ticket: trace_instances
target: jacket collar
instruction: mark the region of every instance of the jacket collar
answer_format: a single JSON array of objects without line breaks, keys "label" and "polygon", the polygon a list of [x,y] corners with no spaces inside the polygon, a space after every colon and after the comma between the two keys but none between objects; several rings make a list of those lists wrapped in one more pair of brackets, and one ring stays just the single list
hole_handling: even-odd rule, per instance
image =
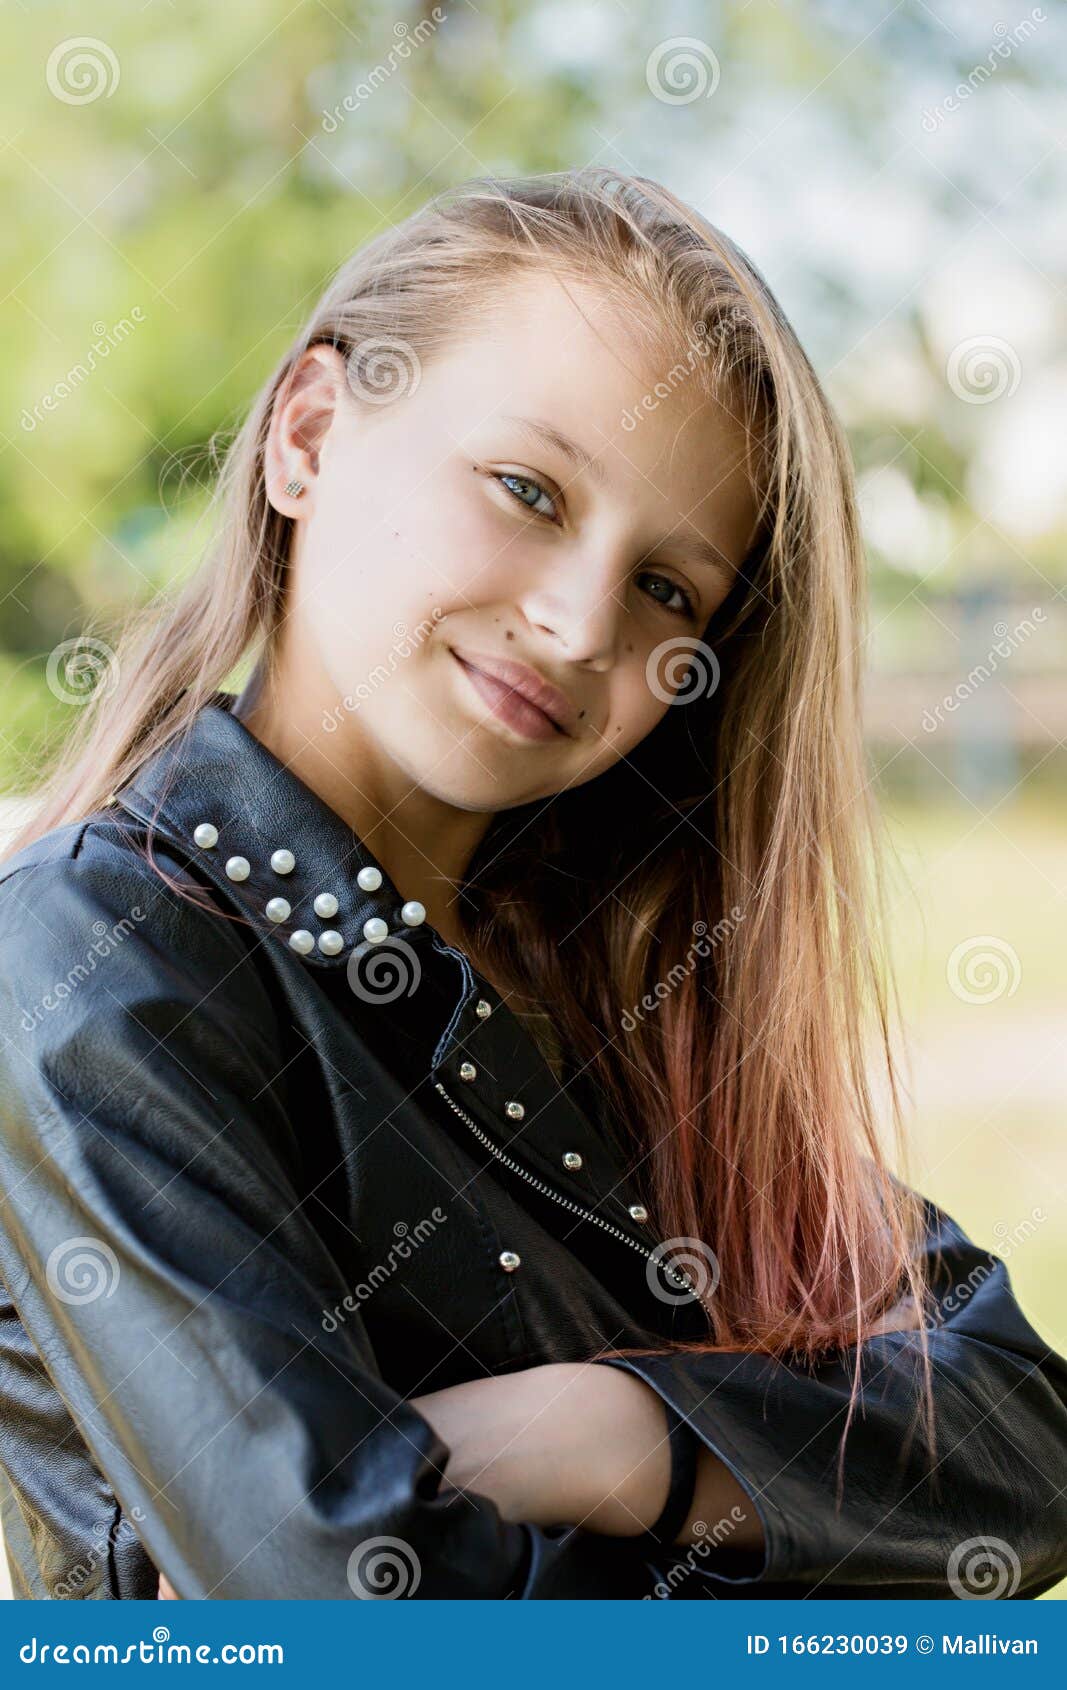
[{"label": "jacket collar", "polygon": [[233,714],[234,695],[218,691],[199,711],[184,734],[167,745],[111,796],[124,811],[163,833],[249,916],[260,933],[277,936],[308,964],[322,969],[345,970],[355,949],[364,951],[387,936],[411,937],[419,925],[422,906],[405,900],[385,869],[348,824],[286,766]]}]

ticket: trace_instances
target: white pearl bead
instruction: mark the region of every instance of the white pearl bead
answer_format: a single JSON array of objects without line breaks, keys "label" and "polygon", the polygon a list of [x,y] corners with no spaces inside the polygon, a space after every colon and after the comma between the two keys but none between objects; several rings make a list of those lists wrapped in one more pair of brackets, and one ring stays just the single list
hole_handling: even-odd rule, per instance
[{"label": "white pearl bead", "polygon": [[337,930],[326,929],[318,937],[318,947],[326,955],[337,955],[343,947],[343,937]]},{"label": "white pearl bead", "polygon": [[426,920],[426,910],[424,905],[416,900],[411,900],[404,903],[401,910],[401,919],[406,925],[417,926]]},{"label": "white pearl bead", "polygon": [[301,954],[306,954],[313,950],[315,942],[314,937],[310,931],[303,929],[297,929],[289,936],[289,943],[292,948]]},{"label": "white pearl bead", "polygon": [[336,915],[339,907],[337,898],[331,893],[319,893],[315,898],[313,906],[317,916],[326,919],[330,919]]},{"label": "white pearl bead", "polygon": [[216,845],[218,838],[218,830],[213,824],[204,822],[195,827],[193,837],[197,846],[204,849],[211,849]]},{"label": "white pearl bead", "polygon": [[274,851],[271,855],[270,862],[272,869],[277,873],[283,875],[291,873],[295,866],[295,857],[291,850],[283,848]]},{"label": "white pearl bead", "polygon": [[247,879],[250,873],[250,864],[244,856],[236,855],[228,859],[225,865],[225,872],[230,879],[236,881],[243,881]]},{"label": "white pearl bead", "polygon": [[382,874],[378,868],[371,866],[360,868],[357,875],[357,882],[361,889],[367,891],[377,890],[382,885]]},{"label": "white pearl bead", "polygon": [[383,918],[373,917],[367,920],[363,927],[364,938],[373,943],[379,942],[388,937],[389,930],[388,924]]},{"label": "white pearl bead", "polygon": [[267,918],[276,923],[287,921],[291,913],[291,906],[285,898],[275,897],[270,899],[266,905],[265,911]]}]

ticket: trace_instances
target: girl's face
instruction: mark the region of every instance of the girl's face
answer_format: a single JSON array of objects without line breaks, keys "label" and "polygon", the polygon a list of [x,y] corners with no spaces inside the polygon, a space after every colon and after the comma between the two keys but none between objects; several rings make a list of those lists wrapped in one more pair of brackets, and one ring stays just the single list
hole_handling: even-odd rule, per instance
[{"label": "girl's face", "polygon": [[[332,348],[311,348],[273,419],[266,469],[272,503],[296,519],[291,562],[294,584],[283,634],[282,666],[299,675],[303,725],[338,764],[363,751],[378,769],[394,764],[401,780],[461,809],[494,812],[588,781],[628,754],[658,723],[686,677],[677,652],[695,648],[751,542],[756,512],[746,469],[744,428],[698,388],[700,348],[678,349],[658,367],[638,354],[624,317],[592,286],[573,286],[586,317],[551,274],[508,286],[498,308],[478,320],[471,335],[419,370],[401,348],[398,396],[381,403],[352,400],[342,356]],[[523,671],[549,713],[515,695]],[[306,484],[298,500],[283,492],[291,476]]]}]

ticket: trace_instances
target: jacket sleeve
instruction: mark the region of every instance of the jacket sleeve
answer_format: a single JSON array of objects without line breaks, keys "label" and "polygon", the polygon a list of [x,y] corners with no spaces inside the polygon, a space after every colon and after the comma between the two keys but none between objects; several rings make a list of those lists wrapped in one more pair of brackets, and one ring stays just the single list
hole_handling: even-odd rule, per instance
[{"label": "jacket sleeve", "polygon": [[846,1439],[842,1497],[837,1507],[837,1457],[857,1359],[854,1348],[812,1368],[792,1367],[783,1360],[733,1353],[602,1360],[632,1370],[678,1410],[747,1491],[763,1523],[765,1554],[760,1568],[730,1566],[729,1521],[708,1522],[705,1554],[679,1551],[672,1566],[661,1568],[662,1594],[687,1598],[754,1584],[791,1585],[810,1596],[1035,1597],[1067,1574],[1067,1366],[1027,1322],[1016,1302],[1003,1260],[972,1242],[952,1218],[925,1197],[926,1252],[935,1300],[927,1317],[934,1411],[934,1447],[931,1455],[918,1416],[922,1383],[920,1337],[916,1330],[880,1333],[863,1346],[860,1398]]},{"label": "jacket sleeve", "polygon": [[139,1507],[143,1546],[182,1598],[335,1598],[387,1594],[435,1598],[635,1597],[650,1591],[655,1573],[630,1541],[505,1521],[491,1500],[441,1483],[449,1451],[427,1421],[382,1380],[361,1322],[355,1317],[328,1335],[321,1319],[350,1289],[301,1205],[300,1139],[315,1126],[289,1108],[279,1064],[278,1010],[235,925],[172,894],[133,853],[99,842],[88,854],[14,870],[0,890],[0,1268],[26,1330],[92,1455],[128,1514]]}]

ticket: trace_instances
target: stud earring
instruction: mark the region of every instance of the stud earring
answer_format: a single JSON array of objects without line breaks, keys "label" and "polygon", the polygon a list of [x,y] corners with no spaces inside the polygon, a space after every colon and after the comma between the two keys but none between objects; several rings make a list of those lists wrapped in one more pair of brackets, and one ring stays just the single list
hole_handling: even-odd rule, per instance
[{"label": "stud earring", "polygon": [[285,484],[285,489],[286,494],[294,498],[298,498],[304,492],[304,485],[300,480],[292,479]]}]

